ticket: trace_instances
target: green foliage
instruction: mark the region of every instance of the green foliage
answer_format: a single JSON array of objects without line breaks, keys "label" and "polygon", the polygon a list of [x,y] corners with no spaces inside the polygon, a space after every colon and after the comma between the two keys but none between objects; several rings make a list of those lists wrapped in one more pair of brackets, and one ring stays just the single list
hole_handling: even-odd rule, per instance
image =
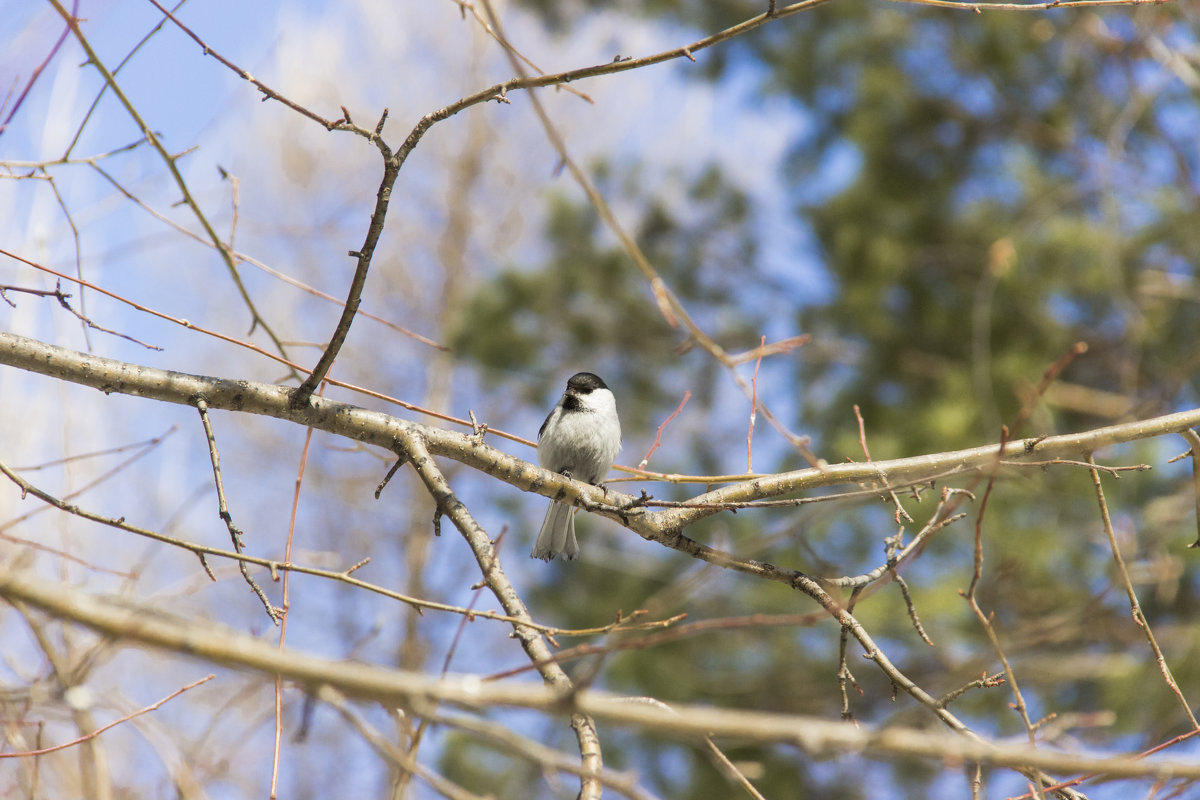
[{"label": "green foliage", "polygon": [[[875,429],[909,432],[888,455],[951,447],[996,436],[999,422],[1013,419],[1020,404],[1015,388],[1033,381],[1078,338],[1088,342],[1093,351],[1063,377],[1096,388],[1111,389],[1115,375],[1126,375],[1125,392],[1181,385],[1187,378],[1168,364],[1191,361],[1180,346],[1181,325],[1195,333],[1191,304],[1137,291],[1140,281],[1158,278],[1198,244],[1173,208],[1198,209],[1184,171],[1168,166],[1178,133],[1150,124],[1146,113],[1119,147],[1113,133],[1139,84],[1126,74],[1137,59],[1138,35],[1125,39],[1097,33],[1097,18],[1089,14],[1034,17],[996,14],[974,19],[935,12],[868,11],[863,18],[861,58],[835,49],[830,58],[850,60],[851,66],[825,70],[818,85],[805,77],[792,82],[796,95],[830,111],[821,122],[852,143],[861,163],[855,181],[831,198],[801,203],[841,289],[836,301],[803,319],[860,337],[865,355],[834,409],[858,401]],[[1097,417],[1085,408],[1062,413],[1064,428],[1095,424]],[[798,184],[824,151],[820,146],[796,159]],[[855,103],[833,106],[822,98],[854,92]],[[1177,95],[1161,98],[1164,104],[1193,102]],[[1169,24],[1169,12],[1145,27]],[[1153,390],[1157,403],[1178,401]],[[1142,176],[1125,184],[1123,172]]]},{"label": "green foliage", "polygon": [[[515,266],[503,270],[471,294],[451,328],[455,352],[478,362],[493,381],[513,372],[522,376],[513,386],[538,389],[529,399],[541,401],[543,387],[529,385],[528,373],[543,372],[556,385],[573,364],[592,365],[619,389],[622,415],[627,419],[642,419],[651,409],[679,403],[683,391],[663,380],[663,366],[678,360],[675,353],[684,335],[666,323],[645,281],[605,233],[595,209],[552,196],[547,217],[547,235],[552,251],[546,263],[536,270]],[[698,318],[722,337],[754,346],[754,320],[741,317],[717,316],[746,279],[747,268],[754,260],[754,244],[746,229],[748,201],[712,167],[678,187],[686,208],[668,208],[662,199],[638,198],[646,211],[634,233],[647,256]],[[614,199],[639,189],[640,170],[634,165],[618,176],[600,168],[602,189]],[[680,385],[695,392],[695,405],[708,406],[712,396],[692,380]],[[688,359],[687,367],[713,378],[711,367],[697,354]]]},{"label": "green foliage", "polygon": [[[719,80],[730,61],[763,69],[762,92],[785,95],[812,118],[811,133],[794,145],[787,176],[799,225],[809,230],[834,290],[827,303],[772,283],[756,259],[752,207],[711,168],[689,183],[687,207],[663,201],[662,186],[615,178],[639,173],[635,164],[606,167],[605,194],[645,210],[635,234],[656,267],[708,332],[732,351],[752,344],[768,323],[754,294],[765,289],[794,300],[794,329],[815,335],[800,357],[764,363],[768,403],[799,394],[785,423],[816,434],[816,451],[832,460],[861,456],[850,405],[860,405],[876,460],[993,442],[1023,408],[1032,413],[1018,436],[1077,430],[1196,403],[1197,333],[1195,254],[1200,252],[1196,97],[1146,54],[1150,38],[1193,42],[1177,6],[1122,10],[976,14],[874,4],[830,3],[705,54],[702,77]],[[985,568],[978,592],[1022,678],[1032,713],[1115,710],[1116,730],[1151,745],[1179,731],[1179,710],[1161,684],[1114,574],[1086,472],[1061,470],[1001,479],[983,520]],[[687,472],[724,471],[745,430],[745,415],[721,410],[711,396],[728,381],[703,353],[675,354],[679,335],[658,316],[643,279],[600,227],[591,209],[556,197],[549,216],[550,257],[539,267],[512,268],[480,288],[460,325],[456,346],[490,369],[522,369],[603,352],[640,424],[669,414],[680,386],[705,386],[706,428],[675,428],[688,442]],[[696,637],[610,657],[601,677],[612,688],[676,699],[837,716],[837,631],[825,621],[810,629],[747,629],[718,638]],[[968,521],[942,532],[906,574],[935,650],[919,641],[894,584],[863,600],[854,611],[903,669],[932,692],[948,692],[1000,666],[958,591],[971,583],[974,505]],[[813,609],[792,591],[706,570],[703,590],[677,592],[685,559],[638,551],[636,571],[585,565],[555,574],[541,599],[556,602],[569,624],[596,624],[595,609],[648,607],[698,618]],[[827,576],[854,574],[882,562],[882,539],[896,531],[889,509],[844,506],[820,518],[795,513],[726,515],[688,535]],[[1176,488],[1152,475],[1105,480],[1114,508],[1125,508],[1130,561],[1173,564],[1189,536],[1179,515],[1152,533],[1142,529],[1136,508]],[[858,775],[797,775],[792,756],[751,749],[741,755],[763,762],[768,797],[823,786],[825,796],[852,796]],[[891,690],[854,650],[851,665],[865,692],[850,701],[858,719],[924,724],[928,717],[891,701]],[[752,5],[677,1],[646,4],[645,12],[716,30],[751,14]],[[1004,688],[967,693],[955,708],[973,723],[1007,734],[1021,732]],[[1195,588],[1175,575],[1148,592],[1147,610],[1164,627],[1195,617]],[[1041,400],[1030,393],[1044,371],[1080,340],[1089,346]],[[701,797],[717,778],[691,753],[686,785],[667,783],[672,797]],[[892,770],[899,789],[919,797],[939,772],[901,763]],[[1200,679],[1190,643],[1170,653],[1177,677]],[[558,25],[578,17],[581,6],[531,2]],[[1161,464],[1156,447],[1141,447],[1122,456]],[[905,503],[920,525],[937,500]],[[849,153],[854,167],[830,181],[830,164]],[[793,467],[796,456],[776,449],[762,461]],[[1130,688],[1156,684],[1153,704]]]}]

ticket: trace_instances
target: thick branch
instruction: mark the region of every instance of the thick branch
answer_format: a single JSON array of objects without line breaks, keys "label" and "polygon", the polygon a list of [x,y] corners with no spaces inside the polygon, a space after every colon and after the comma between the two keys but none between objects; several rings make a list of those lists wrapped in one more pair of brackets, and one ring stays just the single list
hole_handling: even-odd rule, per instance
[{"label": "thick branch", "polygon": [[103,634],[179,653],[201,660],[296,681],[314,690],[327,685],[349,696],[395,706],[416,706],[447,703],[477,710],[506,705],[554,713],[581,712],[609,722],[638,726],[671,737],[698,739],[707,734],[744,741],[789,743],[814,754],[857,753],[880,757],[921,757],[940,763],[978,762],[997,766],[1046,769],[1058,773],[1098,773],[1110,777],[1138,777],[1200,779],[1200,763],[1157,761],[1092,756],[1017,745],[1001,745],[928,730],[898,728],[876,729],[811,717],[686,705],[666,707],[591,689],[568,696],[534,684],[483,680],[474,675],[440,677],[380,667],[353,661],[323,659],[292,651],[207,621],[199,623],[121,601],[109,600],[26,571],[0,572],[0,597],[27,603],[56,617],[77,622]]},{"label": "thick branch", "polygon": [[[692,523],[721,511],[721,502],[758,500],[815,488],[849,484],[894,485],[990,468],[1001,451],[996,445],[882,461],[837,464],[758,477],[694,497],[704,508],[672,508],[657,512],[629,511],[635,501],[628,495],[569,480],[489,446],[470,435],[432,427],[355,406],[315,397],[303,408],[290,407],[290,389],[269,384],[209,377],[163,370],[77,352],[10,333],[0,331],[0,363],[96,389],[186,405],[203,395],[210,408],[272,416],[391,450],[398,439],[418,433],[432,455],[450,458],[523,490],[582,506],[622,523],[646,539],[691,552],[692,548],[681,546],[679,532]],[[1200,425],[1200,408],[1072,434],[1012,441],[1003,448],[1003,459],[1015,462],[1084,456],[1106,446],[1178,432]],[[720,556],[702,545],[696,555],[719,564]],[[760,573],[764,565],[741,570]],[[791,583],[791,575],[779,579]]]}]

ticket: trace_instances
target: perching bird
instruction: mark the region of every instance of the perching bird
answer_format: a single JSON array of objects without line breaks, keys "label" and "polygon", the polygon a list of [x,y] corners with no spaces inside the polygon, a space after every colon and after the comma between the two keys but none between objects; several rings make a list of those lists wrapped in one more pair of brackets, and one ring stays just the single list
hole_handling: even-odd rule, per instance
[{"label": "perching bird", "polygon": [[[592,373],[580,372],[570,378],[565,392],[541,426],[538,437],[538,460],[541,467],[596,486],[605,477],[621,447],[621,432],[613,395],[602,379]],[[576,559],[580,553],[574,529],[573,506],[552,500],[530,556],[548,561],[562,553],[567,560]]]}]

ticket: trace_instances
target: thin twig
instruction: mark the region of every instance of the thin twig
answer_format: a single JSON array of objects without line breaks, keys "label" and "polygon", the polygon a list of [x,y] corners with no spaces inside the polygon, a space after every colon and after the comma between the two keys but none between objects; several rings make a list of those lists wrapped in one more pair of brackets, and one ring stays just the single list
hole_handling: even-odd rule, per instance
[{"label": "thin twig", "polygon": [[84,325],[85,329],[90,329],[116,336],[151,350],[162,351],[162,347],[144,342],[136,338],[99,325],[87,317],[80,311],[76,311],[67,300],[68,295],[61,292],[61,284],[56,289],[55,295],[61,307],[71,313]]},{"label": "thin twig", "polygon": [[398,458],[392,465],[384,477],[377,486],[374,493],[374,499],[379,500],[383,491],[399,469],[405,462],[403,458]]},{"label": "thin twig", "polygon": [[739,354],[730,354],[728,358],[731,365],[737,365],[751,361],[759,361],[765,356],[785,354],[809,342],[812,338],[810,334],[803,334],[766,344],[764,336],[760,346]]},{"label": "thin twig", "polygon": [[115,570],[94,564],[60,549],[48,546],[43,543],[4,533],[0,533],[0,539],[22,547],[47,554],[79,565],[90,571],[111,575],[129,580],[135,579],[137,575],[130,571]]},{"label": "thin twig", "polygon": [[[207,402],[201,397],[194,399],[194,405],[198,409],[207,440],[218,500],[219,516],[225,524],[230,535],[235,552],[242,554],[244,547],[242,540],[243,532],[234,524],[226,499],[220,467],[220,460],[214,433],[209,419]],[[268,615],[276,625],[280,624],[283,610],[272,605],[259,585],[250,574],[246,561],[239,559],[238,564],[244,579],[262,603]]]},{"label": "thin twig", "polygon": [[1019,3],[1003,2],[959,2],[955,0],[889,0],[895,2],[930,6],[941,8],[972,11],[976,13],[986,10],[1027,12],[1074,8],[1160,5],[1171,0],[1048,0],[1044,2]]},{"label": "thin twig", "polygon": [[483,796],[477,795],[420,765],[413,757],[398,747],[380,732],[350,706],[338,691],[327,685],[322,685],[317,692],[318,699],[336,710],[379,755],[402,770],[416,775],[426,782],[441,795],[452,800],[490,800],[491,795]]},{"label": "thin twig", "polygon": [[950,513],[946,511],[948,498],[944,496],[942,502],[929,521],[907,545],[897,551],[894,558],[890,558],[883,564],[867,572],[858,575],[833,578],[818,578],[824,585],[842,588],[863,588],[878,581],[885,576],[893,574],[895,570],[909,561],[925,547],[929,538],[944,527],[964,518],[966,513]]},{"label": "thin twig", "polygon": [[1039,381],[1021,407],[1016,418],[1009,427],[1014,437],[1019,435],[1023,426],[1031,416],[1035,406],[1049,387],[1065,369],[1079,357],[1086,353],[1088,349],[1086,342],[1078,341],[1069,350],[1045,368]]},{"label": "thin twig", "polygon": [[897,570],[898,560],[898,552],[904,553],[908,548],[900,549],[903,535],[903,527],[896,535],[885,540],[885,550],[888,571],[901,592],[909,618],[918,634],[927,645],[933,646],[933,643],[924,628],[916,611],[907,583]]},{"label": "thin twig", "polygon": [[[505,39],[487,22],[473,3],[462,0],[450,0],[458,5],[465,19],[466,11],[469,10],[482,29],[502,47],[523,62],[527,67],[540,75],[546,75],[547,73]],[[593,105],[595,101],[588,95],[568,84],[559,84],[556,88],[566,91]],[[505,103],[509,102],[503,93],[495,98]]]},{"label": "thin twig", "polygon": [[[41,63],[35,68],[21,93],[17,97],[8,114],[0,124],[0,135],[2,135],[14,117],[43,71],[58,52],[72,30],[68,24]],[[79,6],[79,0],[73,0],[71,15],[77,14]],[[0,111],[4,106],[0,104]]]},{"label": "thin twig", "polygon": [[[221,246],[220,238],[192,194],[178,167],[178,156],[168,152],[157,135],[143,118],[118,84],[114,75],[104,64],[79,26],[79,21],[75,14],[67,11],[59,0],[48,0],[65,21],[88,57],[88,61],[101,75],[146,139],[159,154],[183,197],[183,201],[191,210],[220,254],[243,301],[251,315],[252,321],[251,331],[260,325],[283,357],[287,357],[286,348],[258,311],[243,281],[231,256]],[[171,15],[166,9],[158,6],[165,15]]]},{"label": "thin twig", "polygon": [[166,703],[183,693],[215,678],[215,674],[210,674],[205,677],[195,681],[173,692],[157,702],[126,715],[97,729],[86,735],[65,743],[32,751],[0,753],[0,759],[32,757],[39,756],[69,748],[94,739],[101,734],[118,725],[142,715],[156,710]]},{"label": "thin twig", "polygon": [[[284,555],[284,560],[290,563],[301,492],[313,431],[312,427],[307,427],[294,485],[293,498]],[[283,682],[281,676],[276,676],[274,684],[274,734],[270,794],[272,800],[278,796],[278,779],[281,749],[283,722],[282,718],[283,706]],[[278,647],[282,651],[285,647],[290,605],[290,579],[291,571],[283,572],[282,582],[281,599],[282,619],[279,628]],[[347,574],[357,568],[351,567]]]},{"label": "thin twig", "polygon": [[752,460],[752,442],[758,405],[757,380],[767,337],[761,335],[758,356],[755,361],[755,366],[751,383],[751,404],[746,442],[747,458],[746,473],[753,473]]},{"label": "thin twig", "polygon": [[62,308],[68,311],[80,321],[86,330],[90,329],[110,334],[155,351],[163,351],[162,347],[149,344],[129,335],[118,332],[100,325],[72,307],[68,300],[72,295],[61,290],[61,278],[54,290],[41,290],[9,285],[0,285],[0,298],[14,308],[17,306],[6,295],[10,291],[45,297],[54,297]]},{"label": "thin twig", "polygon": [[[577,758],[523,736],[504,724],[458,714],[431,713],[426,709],[422,709],[423,716],[429,718],[432,723],[460,730],[495,748],[511,753],[545,769],[579,775],[582,771]],[[657,800],[656,796],[639,786],[635,775],[617,772],[606,767],[595,777],[608,788],[634,800]]]},{"label": "thin twig", "polygon": [[328,130],[341,129],[354,129],[370,140],[369,132],[359,129],[347,120],[330,120],[325,118],[274,90],[223,56],[211,47],[194,32],[180,21],[175,15],[156,0],[149,0],[164,16],[172,22],[186,35],[192,39],[201,47],[204,54],[212,57],[243,79],[251,83],[258,91],[264,95],[263,100],[271,99],[279,102],[296,112],[320,124]]},{"label": "thin twig", "polygon": [[1102,522],[1112,551],[1114,563],[1128,597],[1132,619],[1141,629],[1155,657],[1157,664],[1165,682],[1177,699],[1193,730],[1200,732],[1200,725],[1183,695],[1167,663],[1164,655],[1143,612],[1119,546],[1110,516],[1098,471],[1092,470],[1092,478]]},{"label": "thin twig", "polygon": [[19,466],[12,468],[18,472],[34,472],[100,457],[118,454],[131,450],[139,450],[158,446],[169,436],[175,433],[179,428],[178,424],[174,424],[165,432],[150,439],[105,449],[72,455],[28,466]]},{"label": "thin twig", "polygon": [[[766,800],[763,796],[742,772],[715,743],[710,735],[703,735],[703,741],[710,759],[719,772],[734,784],[741,787],[753,800]],[[625,702],[656,708],[670,714],[676,713],[670,705],[652,697],[628,697]]]},{"label": "thin twig", "polygon": [[[557,651],[550,660],[562,664],[588,657],[628,651],[639,651],[701,635],[764,627],[791,627],[812,626],[824,620],[826,616],[822,611],[803,614],[757,614],[740,617],[718,618],[680,625],[644,636],[611,639],[604,644],[583,644]],[[681,614],[669,619],[657,621],[639,626],[620,627],[622,633],[634,632],[651,628],[667,627],[682,620],[686,616]],[[533,663],[487,675],[485,679],[491,681],[501,680],[525,673],[539,666]]]},{"label": "thin twig", "polygon": [[1004,684],[1005,680],[1002,673],[997,673],[991,676],[985,674],[979,679],[970,682],[941,696],[937,701],[938,705],[942,707],[946,707],[960,696],[973,689],[980,688],[993,688]]},{"label": "thin twig", "polygon": [[1193,499],[1198,532],[1197,541],[1189,545],[1190,549],[1200,547],[1200,436],[1193,429],[1189,428],[1179,433],[1189,444],[1189,452],[1192,461],[1193,481]]},{"label": "thin twig", "polygon": [[[858,404],[854,404],[853,409],[858,425],[860,444],[867,462],[871,462],[872,460],[867,443],[865,429],[865,421]],[[889,496],[895,508],[894,517],[897,525],[901,524],[901,518],[910,523],[914,521],[903,506],[895,492],[894,488],[888,487]]]},{"label": "thin twig", "polygon": [[[64,152],[63,158],[64,162],[67,160],[82,136],[96,108],[109,88],[107,83],[102,86],[86,112],[83,116],[72,140]],[[166,21],[162,19],[131,49],[112,71],[115,77],[132,58],[154,35],[161,30]],[[180,0],[171,11],[177,12],[187,0]],[[141,141],[145,141],[144,137]]]},{"label": "thin twig", "polygon": [[[68,501],[81,496],[119,474],[150,453],[161,444],[163,440],[178,429],[174,424],[168,431],[160,436],[134,445],[138,451],[82,486],[66,495],[58,502],[63,505]],[[29,519],[45,509],[39,508],[13,518],[0,524],[0,532]],[[22,487],[23,493],[32,489],[25,481],[12,473],[0,463],[0,468]]]},{"label": "thin twig", "polygon": [[646,466],[651,456],[660,445],[662,433],[670,422],[681,412],[691,396],[690,390],[685,390],[684,395],[680,403],[672,413],[657,427],[654,442],[647,454],[639,463],[637,470],[643,470]]},{"label": "thin twig", "polygon": [[[1194,729],[1178,735],[1164,742],[1143,751],[1133,756],[1134,760],[1139,760],[1162,751],[1179,743],[1197,736],[1200,732]],[[1103,777],[1103,773],[1093,772],[1046,788],[1049,791],[1055,791],[1075,786],[1099,777]],[[1032,797],[1031,793],[1011,798],[1008,800],[1025,800]]]},{"label": "thin twig", "polygon": [[410,596],[352,577],[351,573],[369,559],[364,560],[344,571],[336,571],[287,562],[282,562],[221,549],[179,539],[127,523],[123,518],[109,518],[81,508],[56,497],[26,481],[0,461],[0,473],[6,476],[24,493],[30,494],[50,505],[72,515],[190,551],[203,561],[208,555],[263,567],[273,572],[294,572],[341,582],[418,608],[441,611],[510,624],[520,623],[549,635],[592,635],[601,629],[588,629],[576,630],[547,625],[488,610],[480,611]]},{"label": "thin twig", "polygon": [[[847,653],[847,648],[849,641],[850,629],[848,625],[843,624],[839,631],[839,665],[837,673],[837,679],[842,700],[841,720],[858,724],[850,708],[850,698],[847,689],[851,685],[859,695],[863,695],[863,691],[848,666]],[[847,611],[851,613],[863,588],[855,585],[847,602]]]},{"label": "thin twig", "polygon": [[[1026,704],[1014,671],[989,617],[978,604],[976,590],[981,579],[984,560],[982,531],[984,515],[995,483],[996,466],[989,473],[987,485],[977,512],[975,524],[973,572],[969,586],[964,596],[1001,663],[1014,700],[1013,704],[1023,723],[1030,746],[1036,745],[1036,737]],[[1041,775],[1033,777],[1032,789],[1039,800],[1044,800],[1044,782]],[[1002,426],[1001,439],[996,459],[997,468],[1009,437],[1009,427]]]}]

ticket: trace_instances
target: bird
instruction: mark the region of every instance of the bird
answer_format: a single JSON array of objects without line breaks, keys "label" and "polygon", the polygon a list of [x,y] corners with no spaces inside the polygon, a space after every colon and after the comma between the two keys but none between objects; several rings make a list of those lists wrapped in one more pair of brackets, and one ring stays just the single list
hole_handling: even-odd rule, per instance
[{"label": "bird", "polygon": [[[539,429],[537,450],[539,463],[542,467],[576,480],[597,486],[605,477],[621,447],[621,433],[614,395],[602,379],[591,372],[579,372],[568,380],[566,390]],[[573,506],[552,500],[531,553],[532,558],[550,561],[561,553],[567,561],[577,559],[580,553],[574,527]]]}]

